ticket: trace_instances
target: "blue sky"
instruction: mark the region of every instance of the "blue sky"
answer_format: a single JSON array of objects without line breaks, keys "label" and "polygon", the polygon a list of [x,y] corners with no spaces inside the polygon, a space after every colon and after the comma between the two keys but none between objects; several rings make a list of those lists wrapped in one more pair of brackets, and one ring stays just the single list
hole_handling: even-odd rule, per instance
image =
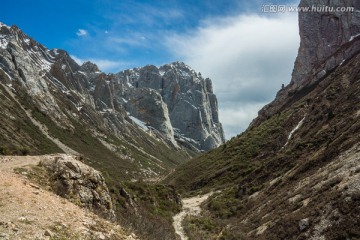
[{"label": "blue sky", "polygon": [[243,131],[262,106],[272,100],[282,83],[286,84],[290,81],[291,73],[299,42],[296,13],[275,14],[262,13],[261,9],[264,4],[276,4],[297,5],[299,1],[229,0],[204,0],[200,1],[178,0],[157,1],[89,0],[39,0],[35,1],[1,1],[2,12],[0,21],[8,25],[16,25],[33,38],[49,48],[58,48],[66,50],[78,61],[92,60],[105,72],[118,72],[125,69],[150,64],[159,65],[178,60],[185,62],[203,75],[213,80],[215,92],[219,97],[220,119],[223,123],[228,138]]},{"label": "blue sky", "polygon": [[57,48],[64,49],[82,59],[98,59],[112,61],[113,65],[105,66],[105,71],[118,71],[122,69],[149,64],[161,64],[175,60],[164,47],[163,43],[167,35],[175,33],[190,31],[199,26],[204,19],[215,17],[234,15],[256,6],[248,3],[240,5],[240,1],[227,0],[183,1],[175,0],[162,1],[98,0],[65,0],[61,1],[51,0],[37,0],[35,1],[5,1],[1,4],[2,8],[1,21],[9,25],[15,24],[35,39],[50,48]]}]

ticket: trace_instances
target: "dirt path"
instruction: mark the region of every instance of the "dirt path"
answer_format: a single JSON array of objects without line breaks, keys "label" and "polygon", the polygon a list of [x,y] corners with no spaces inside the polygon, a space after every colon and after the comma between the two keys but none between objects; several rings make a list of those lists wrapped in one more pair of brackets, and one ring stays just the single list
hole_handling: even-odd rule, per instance
[{"label": "dirt path", "polygon": [[46,158],[48,155],[42,156],[0,156],[0,240],[41,239],[90,239],[138,239],[135,235],[126,233],[121,226],[115,224],[107,221],[95,215],[91,212],[76,205],[67,200],[56,195],[32,183],[27,179],[26,174],[20,175],[13,172],[14,168],[37,164],[42,159]]},{"label": "dirt path", "polygon": [[173,217],[173,226],[177,235],[179,235],[181,240],[188,240],[188,238],[183,228],[182,223],[184,219],[187,215],[198,215],[201,211],[200,205],[206,200],[214,193],[212,192],[203,195],[190,198],[186,198],[182,200],[183,206],[183,207],[182,211]]},{"label": "dirt path", "polygon": [[0,156],[0,171],[5,171],[12,172],[14,168],[23,167],[23,166],[32,165],[37,165],[44,156]]}]

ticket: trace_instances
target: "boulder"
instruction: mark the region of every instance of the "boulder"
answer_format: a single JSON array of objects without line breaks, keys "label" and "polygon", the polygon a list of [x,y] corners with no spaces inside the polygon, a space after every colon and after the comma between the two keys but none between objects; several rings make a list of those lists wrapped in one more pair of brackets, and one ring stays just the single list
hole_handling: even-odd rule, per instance
[{"label": "boulder", "polygon": [[112,201],[107,187],[104,178],[100,172],[86,165],[78,160],[78,157],[71,155],[61,154],[63,155],[50,156],[40,162],[40,165],[47,169],[50,176],[52,190],[57,194],[72,201],[73,202],[81,206],[89,209],[101,216],[110,220],[114,220],[115,216]]},{"label": "boulder", "polygon": [[299,221],[299,227],[300,231],[302,231],[308,228],[310,224],[309,220],[310,219],[306,218]]}]

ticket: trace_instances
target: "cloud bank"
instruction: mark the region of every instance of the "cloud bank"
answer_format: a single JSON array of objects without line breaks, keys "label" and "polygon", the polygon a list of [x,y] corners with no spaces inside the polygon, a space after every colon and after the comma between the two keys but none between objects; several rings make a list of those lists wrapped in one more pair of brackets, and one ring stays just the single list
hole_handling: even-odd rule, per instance
[{"label": "cloud bank", "polygon": [[166,47],[175,57],[184,61],[198,71],[202,72],[203,76],[210,77],[213,81],[214,89],[219,101],[220,120],[223,124],[227,139],[245,130],[260,108],[274,99],[276,92],[280,89],[282,84],[290,83],[291,74],[299,44],[297,14],[282,14],[268,16],[252,15],[244,15],[233,17],[210,19],[205,20],[200,27],[193,31],[169,36],[166,41]]}]

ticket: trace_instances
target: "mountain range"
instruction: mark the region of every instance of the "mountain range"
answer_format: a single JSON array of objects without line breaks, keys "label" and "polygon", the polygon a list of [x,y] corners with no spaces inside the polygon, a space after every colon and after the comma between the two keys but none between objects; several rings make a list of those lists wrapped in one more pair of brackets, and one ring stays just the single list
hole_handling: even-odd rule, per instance
[{"label": "mountain range", "polygon": [[159,67],[151,65],[123,71],[116,74],[106,74],[100,71],[96,65],[90,62],[86,62],[80,66],[65,51],[57,49],[50,50],[28,36],[15,26],[10,27],[0,24],[0,71],[2,106],[1,146],[4,152],[12,152],[21,149],[32,154],[59,152],[80,154],[90,161],[101,163],[109,155],[109,165],[119,165],[117,170],[126,179],[155,178],[169,171],[180,163],[199,153],[216,147],[225,142],[223,130],[219,121],[217,99],[213,92],[211,80],[205,79],[184,63],[176,62]]},{"label": "mountain range", "polygon": [[[90,61],[79,66],[65,51],[57,49],[50,50],[28,36],[15,26],[9,27],[0,23],[0,96],[1,100],[0,153],[4,155],[35,155],[61,153],[66,155],[44,157],[46,162],[26,170],[16,170],[43,187],[122,225],[126,229],[132,229],[140,239],[320,239],[360,239],[360,14],[360,2],[356,0],[301,0],[300,7],[326,4],[336,7],[351,6],[355,11],[341,12],[299,12],[300,45],[289,85],[281,87],[273,101],[261,109],[246,131],[226,142],[218,114],[218,105],[210,79],[205,79],[184,63],[176,62],[158,67],[151,65],[127,70],[114,74],[104,74]],[[173,215],[184,217],[175,231],[172,225]],[[190,208],[184,204],[191,204],[196,214],[187,214]]]}]

